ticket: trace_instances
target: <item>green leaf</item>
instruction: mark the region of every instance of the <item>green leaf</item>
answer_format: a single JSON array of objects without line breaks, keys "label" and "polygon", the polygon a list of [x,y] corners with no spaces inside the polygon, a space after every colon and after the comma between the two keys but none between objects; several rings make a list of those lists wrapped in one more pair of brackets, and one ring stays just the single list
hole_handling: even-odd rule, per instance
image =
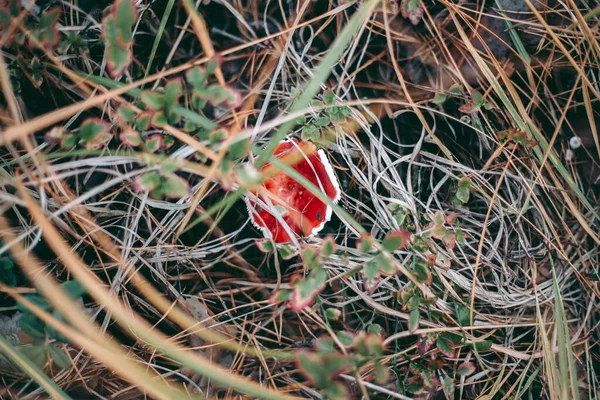
[{"label": "green leaf", "polygon": [[413,333],[418,329],[419,325],[420,316],[420,312],[418,308],[417,308],[412,311],[411,312],[409,316],[408,323],[409,333]]},{"label": "green leaf", "polygon": [[447,99],[448,97],[445,93],[441,93],[441,92],[436,94],[432,101],[432,103],[439,105],[444,103]]},{"label": "green leaf", "polygon": [[146,139],[145,144],[146,151],[153,153],[157,152],[162,146],[163,142],[163,136],[159,134],[154,134]]},{"label": "green leaf", "polygon": [[410,237],[410,233],[405,230],[400,230],[392,232],[385,237],[381,244],[382,248],[386,251],[392,253],[397,250],[400,250],[405,248],[408,242]]},{"label": "green leaf", "polygon": [[72,364],[71,358],[67,354],[63,349],[55,346],[49,346],[48,349],[51,358],[55,365],[64,370],[67,370],[71,368]]},{"label": "green leaf", "polygon": [[180,198],[188,194],[189,188],[187,181],[180,177],[174,174],[165,175],[162,184],[162,190],[165,196],[169,198]]},{"label": "green leaf", "polygon": [[443,212],[439,211],[437,211],[434,215],[433,220],[434,224],[439,226],[440,225],[444,225],[445,223],[445,217]]},{"label": "green leaf", "polygon": [[325,268],[317,268],[310,271],[309,275],[305,279],[297,278],[291,283],[293,290],[289,305],[292,310],[299,312],[314,302],[316,295],[322,291],[325,286],[327,275]]},{"label": "green leaf", "polygon": [[474,342],[469,343],[469,346],[473,348],[479,352],[483,352],[488,351],[490,350],[492,346],[492,342],[485,340],[482,341]]},{"label": "green leaf", "polygon": [[418,281],[430,285],[432,282],[432,274],[428,267],[426,263],[419,261],[415,261],[413,264],[413,274]]},{"label": "green leaf", "polygon": [[404,18],[408,18],[413,25],[417,25],[420,21],[422,17],[424,12],[423,5],[421,4],[421,0],[402,0],[400,8],[401,13]]},{"label": "green leaf", "polygon": [[327,308],[324,313],[326,318],[329,320],[337,321],[340,317],[341,316],[341,312],[339,309],[335,308]]},{"label": "green leaf", "polygon": [[336,249],[336,245],[333,237],[329,236],[323,240],[323,241],[321,245],[321,255],[324,257],[328,257],[334,254]]},{"label": "green leaf", "polygon": [[330,105],[335,104],[336,100],[335,93],[331,90],[326,90],[323,95],[323,99],[324,103]]},{"label": "green leaf", "polygon": [[276,304],[282,302],[287,301],[291,298],[292,292],[292,290],[284,289],[286,290],[279,290],[273,293],[270,297],[269,301],[274,304]]},{"label": "green leaf", "polygon": [[331,381],[323,391],[323,394],[326,399],[335,400],[348,400],[348,392],[346,388],[341,382]]},{"label": "green leaf", "polygon": [[189,70],[186,74],[186,79],[193,88],[197,90],[202,90],[206,88],[206,82],[208,75],[204,69],[198,66]]},{"label": "green leaf", "polygon": [[455,237],[458,244],[462,246],[464,246],[466,242],[467,234],[460,228],[456,228],[454,232]]},{"label": "green leaf", "polygon": [[321,117],[319,118],[314,120],[313,123],[316,127],[325,127],[329,125],[330,124],[330,120],[326,117]]},{"label": "green leaf", "polygon": [[181,79],[174,79],[169,81],[168,81],[164,88],[164,110],[171,111],[175,107],[179,105],[179,99],[183,91],[183,87]]},{"label": "green leaf", "polygon": [[169,124],[169,121],[167,115],[162,111],[156,111],[152,116],[151,121],[151,125],[152,125],[158,128],[161,128]]},{"label": "green leaf", "polygon": [[135,147],[140,146],[143,142],[141,137],[139,133],[136,131],[132,129],[127,129],[120,133],[119,137],[123,144],[124,144],[129,147]]},{"label": "green leaf", "polygon": [[[64,336],[57,330],[53,327],[48,325],[46,327],[46,331],[48,335],[60,342],[67,343],[68,339]],[[66,322],[64,316],[58,310],[54,310],[52,313],[53,318],[58,321],[65,323]]]},{"label": "green leaf", "polygon": [[109,133],[101,133],[93,139],[86,142],[85,145],[86,148],[92,150],[98,150],[106,146],[112,139],[112,135]]},{"label": "green leaf", "polygon": [[275,244],[273,240],[269,239],[260,239],[255,241],[256,244],[259,250],[264,253],[271,253],[275,251]]},{"label": "green leaf", "polygon": [[373,241],[372,237],[368,236],[363,236],[358,243],[358,250],[363,254],[367,254],[372,251],[373,245]]},{"label": "green leaf", "polygon": [[454,344],[449,340],[445,338],[441,335],[439,335],[436,340],[436,346],[441,353],[448,357],[453,357],[454,353]]},{"label": "green leaf", "polygon": [[104,38],[107,54],[107,65],[110,75],[114,78],[120,77],[125,70],[130,64],[132,60],[133,28],[137,18],[137,10],[133,0],[115,0],[110,12],[103,18],[103,26]]},{"label": "green leaf", "polygon": [[72,134],[66,134],[62,140],[61,143],[61,147],[66,150],[71,149],[77,145],[78,139],[76,135]]},{"label": "green leaf", "polygon": [[374,379],[377,384],[382,385],[383,385],[389,381],[390,377],[390,368],[389,368],[381,363],[380,361],[376,360],[373,365],[374,373]]},{"label": "green leaf", "polygon": [[137,115],[137,114],[134,110],[134,109],[127,105],[121,105],[118,110],[118,114],[122,120],[123,121],[127,123],[132,123],[135,119]]},{"label": "green leaf", "polygon": [[249,139],[240,140],[233,142],[228,148],[227,155],[231,160],[236,160],[245,156],[249,148],[250,144]]},{"label": "green leaf", "polygon": [[415,378],[413,378],[404,385],[405,390],[408,392],[416,395],[422,393],[424,390],[424,386],[421,379]]},{"label": "green leaf", "polygon": [[463,376],[467,376],[473,374],[475,371],[475,367],[473,363],[469,362],[464,362],[457,367],[456,374],[461,377]]},{"label": "green leaf", "polygon": [[148,172],[144,174],[137,177],[134,181],[134,187],[135,191],[140,192],[144,191],[149,192],[153,191],[161,185],[161,177],[158,173],[154,172]]},{"label": "green leaf", "polygon": [[144,112],[139,114],[136,119],[134,124],[137,130],[140,131],[145,131],[149,129],[153,114],[151,111],[146,111]]},{"label": "green leaf", "polygon": [[84,293],[85,295],[85,289],[75,280],[70,280],[64,282],[60,284],[60,288],[66,292],[72,299],[77,299],[83,295]]},{"label": "green leaf", "polygon": [[374,292],[378,283],[380,279],[380,274],[378,264],[373,260],[365,263],[363,267],[363,275],[365,282],[365,287],[370,293]]},{"label": "green leaf", "polygon": [[376,334],[372,333],[368,333],[361,331],[355,338],[353,343],[354,347],[359,354],[365,357],[370,358],[381,357],[384,352],[384,348],[383,341],[382,337]]},{"label": "green leaf", "polygon": [[312,123],[305,125],[302,130],[301,135],[303,140],[314,141],[318,140],[320,132],[318,128]]},{"label": "green leaf", "polygon": [[100,136],[109,132],[110,128],[110,125],[104,121],[98,118],[88,118],[82,123],[78,132],[78,136],[82,141],[87,142],[94,141]]},{"label": "green leaf", "polygon": [[354,341],[354,335],[351,333],[347,331],[338,331],[337,333],[336,331],[336,336],[340,342],[341,343],[346,347],[351,347]]},{"label": "green leaf", "polygon": [[384,275],[388,276],[395,275],[397,271],[392,262],[389,258],[384,255],[385,254],[380,253],[375,257],[374,261],[377,265],[379,272]]},{"label": "green leaf", "polygon": [[476,109],[480,109],[482,107],[484,100],[483,101],[483,96],[477,91],[473,91],[472,96],[473,101],[473,105]]},{"label": "green leaf", "polygon": [[459,94],[463,93],[463,86],[457,83],[455,83],[450,87],[448,91],[453,94],[459,95]]},{"label": "green leaf", "polygon": [[218,57],[215,57],[208,61],[208,62],[206,66],[206,74],[210,75],[214,75],[216,68],[220,65],[220,61]]},{"label": "green leaf", "polygon": [[442,384],[442,388],[444,392],[447,396],[451,396],[453,394],[454,390],[454,383],[452,379],[447,375],[443,375],[441,380]]},{"label": "green leaf", "polygon": [[147,90],[141,93],[140,97],[143,102],[151,109],[156,111],[163,110],[165,107],[166,102],[165,101],[165,95],[166,94]]},{"label": "green leaf", "polygon": [[470,326],[470,313],[469,308],[457,302],[455,302],[455,308],[456,318],[458,323],[461,327]]},{"label": "green leaf", "polygon": [[47,356],[46,347],[45,343],[27,345],[19,348],[19,352],[27,358],[35,365],[42,370],[47,361]]},{"label": "green leaf", "polygon": [[60,16],[61,9],[60,5],[47,10],[40,18],[38,28],[32,30],[32,35],[45,47],[51,48],[57,45],[60,41],[60,37],[57,22]]},{"label": "green leaf", "polygon": [[292,258],[298,254],[298,253],[295,249],[290,246],[286,245],[283,245],[278,247],[278,252],[280,257],[284,260],[288,260]]},{"label": "green leaf", "polygon": [[19,326],[24,333],[31,338],[33,342],[43,341],[46,337],[45,327],[45,323],[33,314],[29,312],[25,312],[19,320]]},{"label": "green leaf", "polygon": [[465,177],[460,180],[458,184],[457,190],[456,197],[459,200],[463,203],[467,203],[469,201],[470,193],[470,189],[472,185],[472,183],[471,179]]}]

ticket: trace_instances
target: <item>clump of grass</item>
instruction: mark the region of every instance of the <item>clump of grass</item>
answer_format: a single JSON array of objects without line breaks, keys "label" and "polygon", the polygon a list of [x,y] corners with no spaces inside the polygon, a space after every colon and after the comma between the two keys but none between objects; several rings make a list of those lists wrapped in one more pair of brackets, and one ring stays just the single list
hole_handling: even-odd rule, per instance
[{"label": "clump of grass", "polygon": [[[190,1],[30,2],[0,1],[0,308],[0,369],[6,397],[80,397],[230,398],[243,395],[253,398],[596,398],[598,390],[598,207],[599,159],[598,10],[580,2],[430,2],[425,0],[344,2],[212,2]],[[253,226],[244,202],[268,176],[283,171],[333,210],[333,218],[318,235],[275,244]],[[343,193],[339,204],[294,168],[294,160],[274,157],[274,149],[289,136],[314,142],[330,159]],[[275,198],[259,204],[276,213]]]}]

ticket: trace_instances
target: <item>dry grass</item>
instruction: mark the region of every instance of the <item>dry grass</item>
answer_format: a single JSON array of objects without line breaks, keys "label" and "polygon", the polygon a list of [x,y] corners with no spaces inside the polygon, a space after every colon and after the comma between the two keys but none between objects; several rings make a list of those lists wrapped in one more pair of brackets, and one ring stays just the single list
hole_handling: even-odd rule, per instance
[{"label": "dry grass", "polygon": [[[6,32],[25,34],[47,3],[32,4],[0,36],[0,237],[0,253],[16,261],[17,287],[0,284],[1,313],[12,318],[19,301],[68,339],[69,369],[46,366],[44,371],[68,397],[83,398],[198,398],[321,398],[321,390],[304,377],[293,359],[296,352],[313,349],[315,338],[336,337],[335,332],[381,329],[390,379],[376,384],[371,364],[339,376],[353,397],[374,398],[597,399],[599,394],[599,230],[600,12],[591,2],[517,1],[456,2],[423,0],[424,14],[417,26],[399,14],[369,9],[375,2],[317,1],[245,2],[222,0],[200,5],[198,14],[191,3],[175,1],[168,20],[161,26],[168,1],[140,1],[132,65],[118,82],[108,76],[102,41],[101,9],[92,2],[62,0],[59,27],[65,48],[39,48],[33,40],[20,43],[7,39]],[[318,117],[325,107],[309,103],[313,88],[319,99],[325,89],[332,89],[339,105],[352,109],[345,121],[327,126],[317,142],[330,156],[344,193],[331,222],[317,238],[293,240],[291,247],[320,246],[326,234],[336,239],[336,253],[325,261],[329,282],[313,306],[297,313],[268,299],[277,290],[290,288],[291,277],[304,269],[302,256],[287,260],[256,250],[258,237],[242,200],[244,183],[235,179],[227,186],[221,165],[231,144],[249,137],[256,153],[243,161],[267,160],[269,147],[282,135],[300,135],[297,116]],[[135,89],[155,88],[197,66],[203,66],[217,53],[224,60],[215,73],[217,83],[235,87],[244,97],[238,110],[214,107],[205,116],[228,129],[228,135],[217,147],[190,134],[180,124],[144,131],[144,135],[164,131],[176,138],[176,145],[159,155],[127,150],[116,138],[104,149],[64,151],[43,141],[43,134],[55,126],[75,128],[87,117],[102,117],[116,131],[121,124],[117,109],[136,100]],[[388,232],[409,226],[418,237],[438,212],[457,215],[466,242],[450,247],[431,240],[437,259],[431,284],[424,284],[413,276],[412,262],[425,256],[410,247],[390,255],[398,273],[383,278],[371,293],[358,272],[370,258],[355,247],[364,232],[381,241]],[[158,200],[133,189],[133,179],[153,168],[149,160],[158,164],[175,159],[191,190],[179,200]],[[417,395],[402,389],[419,368],[438,357],[451,377],[462,362],[474,363],[475,373],[454,379],[453,395],[437,386]],[[26,399],[46,396],[39,371],[18,372],[2,371],[0,397]],[[428,307],[422,305],[420,327],[412,332],[398,294],[416,287],[434,299]],[[454,354],[446,357],[434,348],[423,354],[417,348],[422,338],[452,331],[463,337]],[[86,288],[83,307],[59,290],[58,283],[75,278]],[[356,31],[347,46],[331,48],[362,4],[365,20],[356,19]],[[67,319],[61,320],[22,297],[36,289]],[[498,133],[512,127],[539,144],[531,148],[501,139]],[[472,181],[468,203],[456,202],[457,183],[467,178]],[[484,107],[470,114],[458,108],[473,99],[475,90],[483,95]],[[478,351],[466,344],[486,340],[492,348]],[[329,307],[342,312],[338,321],[327,316]],[[28,341],[21,336],[9,340],[15,348]],[[203,164],[192,157],[199,151],[211,161]],[[461,322],[458,309],[468,310],[468,323]],[[158,36],[155,55],[150,49]]]}]

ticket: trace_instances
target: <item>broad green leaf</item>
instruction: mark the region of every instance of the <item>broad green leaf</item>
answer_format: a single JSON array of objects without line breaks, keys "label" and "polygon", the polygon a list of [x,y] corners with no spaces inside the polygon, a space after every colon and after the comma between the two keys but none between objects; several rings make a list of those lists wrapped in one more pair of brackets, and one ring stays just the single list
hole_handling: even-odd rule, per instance
[{"label": "broad green leaf", "polygon": [[297,279],[292,283],[293,293],[289,304],[292,309],[297,312],[312,304],[317,294],[321,292],[325,286],[327,275],[325,268],[317,268],[310,271],[309,275],[302,279]]},{"label": "broad green leaf", "polygon": [[26,345],[19,348],[19,351],[40,369],[43,369],[47,361],[47,354],[46,347],[45,343],[34,344],[35,343],[31,345]]},{"label": "broad green leaf", "polygon": [[432,103],[439,105],[444,103],[447,100],[448,96],[444,93],[437,93],[433,99],[432,98]]},{"label": "broad green leaf", "polygon": [[150,192],[154,190],[160,186],[162,178],[158,173],[154,172],[149,172],[144,174],[137,177],[134,181],[134,189],[139,192],[145,191]]},{"label": "broad green leaf", "polygon": [[103,20],[103,32],[107,55],[107,65],[110,75],[114,78],[120,77],[132,61],[133,28],[137,18],[137,10],[135,6],[134,0],[116,0],[110,10]]},{"label": "broad green leaf", "polygon": [[420,316],[420,312],[418,308],[415,308],[409,315],[408,324],[409,332],[413,333],[418,329],[419,325]]},{"label": "broad green leaf", "polygon": [[151,109],[157,111],[164,109],[166,104],[165,99],[165,94],[163,93],[146,90],[141,93],[140,97],[143,102]]},{"label": "broad green leaf", "polygon": [[417,25],[420,21],[423,15],[424,11],[423,6],[420,0],[402,0],[400,8],[401,13],[404,18],[408,18],[413,25]]},{"label": "broad green leaf", "polygon": [[162,147],[163,141],[163,136],[159,134],[154,134],[146,139],[145,144],[146,151],[153,153],[157,152]]},{"label": "broad green leaf", "polygon": [[380,279],[380,274],[379,267],[376,261],[372,260],[365,263],[363,267],[363,275],[365,282],[365,287],[370,293],[374,292],[378,283]]},{"label": "broad green leaf", "polygon": [[470,313],[469,309],[465,306],[457,302],[455,304],[455,308],[456,318],[458,323],[461,327],[470,326]]},{"label": "broad green leaf", "polygon": [[64,282],[60,284],[60,288],[66,292],[70,297],[74,299],[78,299],[80,297],[84,294],[85,294],[85,289],[75,280],[70,280]]},{"label": "broad green leaf", "polygon": [[426,263],[419,261],[415,261],[413,264],[413,274],[418,281],[430,285],[432,282],[432,274],[428,267]]},{"label": "broad green leaf", "polygon": [[188,194],[189,188],[187,181],[180,177],[174,174],[164,176],[162,183],[162,190],[165,196],[169,198],[180,198]]},{"label": "broad green leaf", "polygon": [[324,313],[326,318],[329,320],[337,321],[340,317],[341,316],[341,312],[339,309],[335,308],[327,308]]},{"label": "broad green leaf", "polygon": [[128,129],[120,133],[119,137],[122,142],[127,146],[131,147],[135,147],[140,146],[143,142],[141,137],[139,133],[136,131],[132,129]]},{"label": "broad green leaf", "polygon": [[78,132],[78,135],[81,140],[85,142],[93,141],[95,139],[99,136],[103,134],[109,133],[110,125],[106,122],[98,118],[88,118],[82,123]]},{"label": "broad green leaf", "polygon": [[52,360],[58,367],[64,370],[70,369],[72,365],[72,362],[69,356],[65,352],[62,348],[50,345],[48,348],[49,353]]},{"label": "broad green leaf", "polygon": [[440,335],[436,340],[436,345],[439,351],[448,357],[453,357],[454,353],[454,344],[449,340]]},{"label": "broad green leaf", "polygon": [[492,342],[485,340],[481,341],[473,342],[469,343],[469,346],[473,348],[479,352],[483,352],[488,351],[490,350],[492,346]]},{"label": "broad green leaf", "polygon": [[475,371],[475,367],[473,363],[469,362],[464,362],[457,367],[456,374],[461,377],[463,376],[467,376],[473,374]]},{"label": "broad green leaf", "polygon": [[408,242],[410,237],[410,233],[405,230],[400,230],[392,232],[385,237],[381,244],[382,248],[386,251],[392,253],[397,250],[401,250],[405,248]]},{"label": "broad green leaf", "polygon": [[334,254],[336,249],[336,245],[333,237],[329,236],[328,237],[324,239],[321,245],[321,255],[324,257],[328,257]]}]

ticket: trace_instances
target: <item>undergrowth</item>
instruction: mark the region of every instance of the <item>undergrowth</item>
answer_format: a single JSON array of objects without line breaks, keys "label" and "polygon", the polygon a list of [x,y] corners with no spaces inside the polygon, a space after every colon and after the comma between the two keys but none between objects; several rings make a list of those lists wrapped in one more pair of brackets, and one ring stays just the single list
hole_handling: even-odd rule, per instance
[{"label": "undergrowth", "polygon": [[[599,395],[599,231],[600,9],[594,2],[545,0],[460,2],[422,0],[262,2],[258,1],[0,0],[0,398],[149,398],[504,399],[596,399]],[[302,194],[320,206],[313,231],[306,228],[305,214],[288,203]],[[332,182],[323,182],[298,167],[307,160],[318,160]],[[272,181],[295,185],[294,194],[266,190]],[[269,237],[264,211],[286,235]],[[314,154],[278,150],[281,143],[314,150]]]}]

